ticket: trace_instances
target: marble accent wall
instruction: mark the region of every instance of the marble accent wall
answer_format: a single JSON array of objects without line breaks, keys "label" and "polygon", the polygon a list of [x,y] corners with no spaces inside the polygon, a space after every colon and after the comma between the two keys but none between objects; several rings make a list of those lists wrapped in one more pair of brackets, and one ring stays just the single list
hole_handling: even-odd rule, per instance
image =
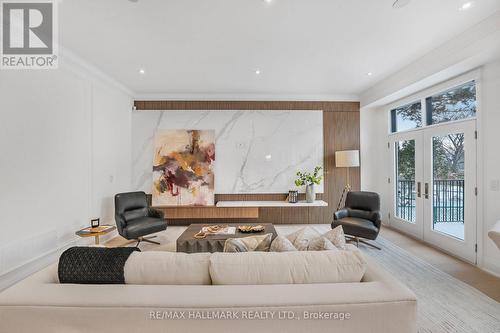
[{"label": "marble accent wall", "polygon": [[[215,129],[216,133],[215,191],[219,194],[262,193],[284,193],[291,189],[295,189],[294,181],[297,170],[311,170],[317,165],[323,166],[323,111],[134,111],[132,117],[132,186],[136,189],[151,193],[152,178],[153,140],[155,132],[160,129]],[[323,193],[323,184],[317,187],[317,193]]]}]

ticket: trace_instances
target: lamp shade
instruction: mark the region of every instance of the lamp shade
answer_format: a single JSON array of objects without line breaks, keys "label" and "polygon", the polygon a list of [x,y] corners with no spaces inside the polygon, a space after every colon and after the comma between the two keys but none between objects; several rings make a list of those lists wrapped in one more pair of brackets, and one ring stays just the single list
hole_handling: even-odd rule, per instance
[{"label": "lamp shade", "polygon": [[348,150],[346,151],[339,151],[335,152],[335,157],[336,167],[358,167],[360,166],[359,157],[359,150]]}]

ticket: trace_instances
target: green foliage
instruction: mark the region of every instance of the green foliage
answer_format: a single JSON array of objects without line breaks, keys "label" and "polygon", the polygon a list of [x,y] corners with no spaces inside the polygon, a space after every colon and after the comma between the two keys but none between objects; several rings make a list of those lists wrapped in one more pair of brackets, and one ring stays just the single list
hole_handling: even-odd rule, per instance
[{"label": "green foliage", "polygon": [[398,143],[397,157],[398,163],[398,180],[415,180],[415,140],[406,140]]},{"label": "green foliage", "polygon": [[[438,136],[433,138],[433,149],[432,153],[433,159],[433,169],[434,179],[439,180],[451,180],[464,179],[464,169],[465,145],[463,132],[456,134],[451,134],[443,136]],[[398,143],[397,149],[398,177],[399,180],[415,180],[415,140],[406,140]]]},{"label": "green foliage", "polygon": [[312,174],[309,172],[298,172],[295,174],[299,177],[295,180],[295,185],[298,187],[306,185],[312,185],[314,184],[319,185],[321,181],[323,178],[323,174],[319,174],[323,167],[317,166],[316,166]]}]

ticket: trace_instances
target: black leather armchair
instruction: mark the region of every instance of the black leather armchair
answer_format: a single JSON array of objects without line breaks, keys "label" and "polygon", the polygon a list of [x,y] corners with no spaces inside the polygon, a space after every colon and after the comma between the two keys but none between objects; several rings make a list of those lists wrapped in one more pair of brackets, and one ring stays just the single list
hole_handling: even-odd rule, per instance
[{"label": "black leather armchair", "polygon": [[142,241],[158,244],[161,244],[150,239],[157,236],[147,237],[143,236],[165,230],[167,227],[167,223],[162,212],[151,208],[148,205],[147,198],[145,192],[130,192],[128,193],[120,193],[115,195],[115,217],[118,233],[123,237],[130,240],[137,240],[137,245]]},{"label": "black leather armchair", "polygon": [[340,225],[342,226],[345,234],[355,239],[358,246],[360,242],[378,249],[381,248],[361,239],[375,240],[379,233],[381,227],[380,204],[380,199],[378,193],[370,192],[360,191],[358,192],[348,192],[344,208],[334,213],[334,220],[332,224],[332,229]]}]

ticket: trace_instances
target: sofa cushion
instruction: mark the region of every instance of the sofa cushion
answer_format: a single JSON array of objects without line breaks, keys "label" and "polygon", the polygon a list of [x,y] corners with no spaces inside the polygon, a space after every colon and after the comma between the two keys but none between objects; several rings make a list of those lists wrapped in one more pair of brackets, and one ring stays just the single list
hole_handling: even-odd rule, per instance
[{"label": "sofa cushion", "polygon": [[[332,250],[336,249],[322,239],[325,238],[334,245],[338,249],[344,250],[346,244],[345,237],[342,226],[339,226],[327,232],[322,235],[311,227],[302,228],[286,236],[286,237],[297,250],[301,251],[314,250],[312,251],[325,250]],[[275,251],[272,248],[271,251]]]},{"label": "sofa cushion", "polygon": [[260,251],[269,251],[270,246],[273,234],[269,233],[264,235],[244,237],[242,238],[230,238],[225,241],[223,252],[237,252]]},{"label": "sofa cushion", "polygon": [[272,242],[270,247],[270,251],[275,252],[276,252],[298,251],[297,250],[288,238],[287,238],[283,236],[277,236]]},{"label": "sofa cushion", "polygon": [[342,226],[338,226],[331,230],[330,230],[324,234],[322,236],[327,239],[334,245],[338,248],[342,250],[346,248],[346,243],[344,231]]},{"label": "sofa cushion", "polygon": [[309,227],[305,227],[298,230],[286,236],[298,251],[306,251],[308,247],[309,242],[313,239],[321,235],[316,231],[313,229]]},{"label": "sofa cushion", "polygon": [[161,251],[149,251],[145,252],[137,252],[130,255],[124,267],[125,283],[130,284],[155,285],[210,285],[211,281],[209,273],[209,263],[210,253],[196,253],[192,254],[167,252]]},{"label": "sofa cushion", "polygon": [[323,236],[321,236],[314,239],[309,242],[307,250],[310,251],[314,251],[333,250],[337,250],[337,247],[329,240]]},{"label": "sofa cushion", "polygon": [[271,252],[220,253],[213,253],[210,258],[210,276],[214,285],[249,285],[272,284],[299,284],[324,283],[360,282],[366,270],[366,261],[359,250],[350,251],[346,250],[321,251]]}]

